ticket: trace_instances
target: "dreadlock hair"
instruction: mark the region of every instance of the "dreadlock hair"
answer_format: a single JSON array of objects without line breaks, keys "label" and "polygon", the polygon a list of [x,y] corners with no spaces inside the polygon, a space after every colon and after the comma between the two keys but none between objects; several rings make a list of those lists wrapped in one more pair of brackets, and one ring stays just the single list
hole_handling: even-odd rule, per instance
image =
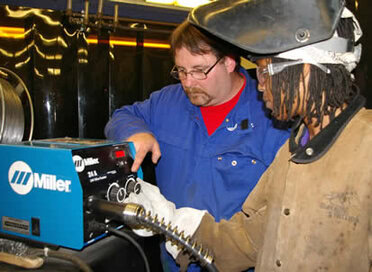
[{"label": "dreadlock hair", "polygon": [[173,32],[170,38],[171,50],[174,59],[176,51],[177,50],[183,47],[187,48],[191,53],[201,55],[205,54],[212,53],[218,58],[221,58],[225,56],[230,56],[235,59],[236,63],[235,71],[239,71],[240,62],[240,58],[239,49],[234,47],[233,46],[203,30],[198,28],[187,21],[185,21],[177,27]]},{"label": "dreadlock hair", "polygon": [[[297,65],[288,67],[281,72],[272,76],[272,91],[274,102],[273,115],[291,116],[292,110],[297,110],[303,106],[301,118],[305,118],[310,122],[315,121],[314,126],[318,126],[322,124],[324,115],[329,115],[330,119],[334,119],[336,110],[339,109],[343,110],[344,103],[349,104],[352,99],[359,93],[359,89],[354,83],[350,73],[342,64],[322,64],[330,69],[331,73],[327,74],[315,65],[310,65],[310,76],[307,87],[304,78],[304,64]],[[340,37],[351,39],[354,44],[354,27],[352,18],[341,18],[336,30]],[[299,94],[300,85],[301,83],[305,94],[304,96],[305,102],[301,106]],[[283,62],[283,59],[272,57],[272,63]],[[283,103],[281,102],[284,95]],[[295,109],[292,108],[296,105]]]}]

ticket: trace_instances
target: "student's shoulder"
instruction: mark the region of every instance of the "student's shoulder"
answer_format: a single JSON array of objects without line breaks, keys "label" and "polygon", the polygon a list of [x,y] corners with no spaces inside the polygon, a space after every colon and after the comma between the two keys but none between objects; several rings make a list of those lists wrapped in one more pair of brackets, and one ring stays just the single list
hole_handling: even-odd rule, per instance
[{"label": "student's shoulder", "polygon": [[358,122],[361,122],[370,129],[372,130],[372,109],[370,109],[362,108],[355,116],[353,119]]}]

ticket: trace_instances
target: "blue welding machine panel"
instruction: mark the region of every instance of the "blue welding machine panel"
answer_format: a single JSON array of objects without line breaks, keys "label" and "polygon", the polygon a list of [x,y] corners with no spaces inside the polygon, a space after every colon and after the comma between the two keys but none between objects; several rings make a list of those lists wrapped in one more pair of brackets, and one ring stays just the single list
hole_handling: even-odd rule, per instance
[{"label": "blue welding machine panel", "polygon": [[56,149],[18,145],[0,145],[0,211],[1,221],[0,230],[3,234],[20,237],[38,242],[63,246],[75,249],[80,249],[84,246],[83,205],[83,192],[72,158],[71,149]]}]

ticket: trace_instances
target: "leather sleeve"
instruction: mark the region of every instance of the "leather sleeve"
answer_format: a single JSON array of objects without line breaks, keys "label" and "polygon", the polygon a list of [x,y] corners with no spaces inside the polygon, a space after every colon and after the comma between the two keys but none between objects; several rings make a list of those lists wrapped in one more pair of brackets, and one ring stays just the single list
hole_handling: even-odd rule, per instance
[{"label": "leather sleeve", "polygon": [[[262,240],[264,213],[264,209],[260,211],[243,210],[232,217],[229,221],[223,220],[217,224],[211,215],[207,214],[203,217],[200,225],[192,238],[205,248],[213,254],[215,267],[220,271],[242,271],[254,266],[257,258],[258,250],[261,246]],[[176,260],[183,268],[187,267],[189,261],[188,256],[184,254],[180,254]]]}]

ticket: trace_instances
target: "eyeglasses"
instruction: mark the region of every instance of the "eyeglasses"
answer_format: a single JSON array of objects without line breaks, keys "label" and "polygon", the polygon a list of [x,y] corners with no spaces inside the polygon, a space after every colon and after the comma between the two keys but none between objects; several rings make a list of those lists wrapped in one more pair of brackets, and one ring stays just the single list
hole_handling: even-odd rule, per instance
[{"label": "eyeglasses", "polygon": [[182,80],[186,79],[188,74],[189,74],[195,79],[199,80],[203,80],[207,78],[207,76],[222,58],[223,57],[221,57],[217,59],[217,60],[212,66],[205,71],[204,71],[200,69],[191,70],[190,72],[185,71],[187,70],[179,69],[175,66],[172,69],[170,73],[172,77],[173,77],[178,80]]},{"label": "eyeglasses", "polygon": [[[295,61],[291,61],[276,63],[271,63],[269,64],[265,67],[257,67],[256,70],[257,79],[260,85],[264,84],[267,80],[269,76],[272,76],[282,71],[286,68],[294,65],[306,63],[304,60],[293,60]],[[330,69],[329,69],[325,66],[319,63],[311,63],[311,64],[316,66],[326,73],[330,74]]]}]

